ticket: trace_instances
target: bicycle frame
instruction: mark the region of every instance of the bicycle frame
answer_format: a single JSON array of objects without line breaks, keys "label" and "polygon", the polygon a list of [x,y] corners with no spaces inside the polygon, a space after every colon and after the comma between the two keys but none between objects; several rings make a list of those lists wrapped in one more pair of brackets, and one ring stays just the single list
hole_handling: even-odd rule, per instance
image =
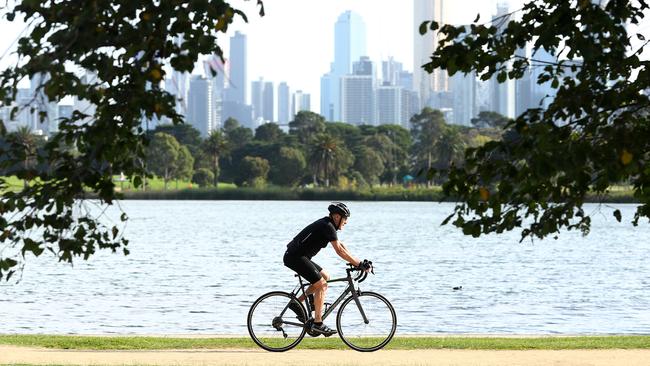
[{"label": "bicycle frame", "polygon": [[[348,285],[338,298],[334,301],[322,315],[322,319],[325,320],[347,296],[350,292],[363,318],[365,324],[368,324],[369,322],[358,298],[358,291],[355,287],[355,283],[359,278],[363,277],[360,282],[364,280],[367,275],[366,272],[353,279],[351,273],[351,269],[346,269],[347,276],[327,281],[327,283],[343,282],[347,282]],[[303,283],[302,276],[297,276],[299,280],[299,285],[292,291],[292,295],[297,298],[300,291],[305,296],[308,309],[310,305],[306,292],[306,288],[310,286],[310,283]],[[281,317],[286,309],[284,309],[281,315]]]}]

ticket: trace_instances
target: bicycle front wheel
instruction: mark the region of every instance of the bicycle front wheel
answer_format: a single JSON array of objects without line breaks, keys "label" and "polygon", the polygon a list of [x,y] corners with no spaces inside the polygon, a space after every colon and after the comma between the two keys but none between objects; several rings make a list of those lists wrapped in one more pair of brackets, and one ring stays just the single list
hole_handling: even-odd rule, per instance
[{"label": "bicycle front wheel", "polygon": [[355,301],[353,296],[348,297],[343,303],[337,315],[337,326],[339,334],[344,343],[353,349],[364,352],[376,351],[384,347],[392,338],[396,330],[397,323],[395,310],[388,300],[381,295],[373,292],[361,292],[358,296],[359,304]]},{"label": "bicycle front wheel", "polygon": [[[305,334],[306,328],[300,319],[306,319],[306,313],[303,307],[295,297],[285,292],[271,292],[261,296],[252,305],[248,314],[247,323],[249,333],[253,341],[261,347],[269,351],[278,352],[286,351],[296,346],[303,338]],[[295,311],[288,307],[290,302],[294,302],[298,305],[294,307]],[[300,314],[294,312],[299,310]]]}]

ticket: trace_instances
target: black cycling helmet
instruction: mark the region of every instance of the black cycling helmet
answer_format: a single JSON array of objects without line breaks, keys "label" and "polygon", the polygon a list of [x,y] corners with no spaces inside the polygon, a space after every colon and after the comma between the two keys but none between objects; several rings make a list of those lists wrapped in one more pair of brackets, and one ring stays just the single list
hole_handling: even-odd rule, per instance
[{"label": "black cycling helmet", "polygon": [[350,217],[350,211],[349,209],[344,203],[340,202],[332,202],[328,207],[328,212],[329,210],[330,214],[336,213],[341,215],[346,218]]}]

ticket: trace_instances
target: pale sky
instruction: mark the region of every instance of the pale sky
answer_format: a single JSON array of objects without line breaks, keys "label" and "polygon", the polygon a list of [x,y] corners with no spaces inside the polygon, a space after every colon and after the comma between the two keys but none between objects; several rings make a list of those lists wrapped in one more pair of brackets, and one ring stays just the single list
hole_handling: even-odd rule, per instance
[{"label": "pale sky", "polygon": [[[248,25],[239,19],[229,28],[228,36],[221,36],[219,41],[227,57],[229,48],[229,38],[236,29],[246,34],[248,39],[248,83],[261,77],[276,84],[285,80],[293,91],[300,89],[311,94],[312,111],[319,111],[320,76],[329,71],[334,52],[334,25],[339,15],[348,10],[356,12],[363,18],[366,25],[368,56],[379,66],[380,61],[390,56],[403,63],[405,70],[413,71],[413,31],[418,25],[413,24],[413,1],[409,0],[264,0],[266,16],[259,17],[255,0],[244,1],[234,0],[231,4],[245,11],[249,19]],[[449,8],[450,22],[454,24],[467,24],[473,21],[477,13],[481,13],[481,21],[488,21],[496,11],[496,0],[452,0],[445,3]],[[21,22],[9,22],[2,18],[0,22],[0,57],[25,27]],[[510,9],[520,8],[524,0],[509,0]],[[0,62],[0,68],[6,67],[11,58],[6,55]],[[194,73],[202,73],[201,68],[197,68]]]}]

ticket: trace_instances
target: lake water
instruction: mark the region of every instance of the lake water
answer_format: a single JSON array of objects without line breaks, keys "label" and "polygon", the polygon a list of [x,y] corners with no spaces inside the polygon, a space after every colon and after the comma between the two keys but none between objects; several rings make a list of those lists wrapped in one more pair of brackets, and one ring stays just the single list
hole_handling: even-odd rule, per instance
[{"label": "lake water", "polygon": [[[586,237],[574,232],[563,233],[559,239],[519,243],[519,232],[473,239],[452,227],[439,224],[452,210],[452,204],[417,202],[350,202],[353,217],[339,236],[356,256],[373,260],[377,273],[361,285],[361,289],[380,292],[392,301],[398,316],[398,334],[467,333],[494,334],[553,334],[650,333],[650,227],[646,222],[635,228],[629,223],[618,223],[611,214],[612,207],[622,210],[624,221],[632,218],[635,205],[586,206],[593,219],[592,233]],[[246,335],[246,314],[254,299],[271,290],[292,290],[295,280],[291,272],[281,264],[286,243],[305,225],[325,215],[327,202],[265,201],[128,201],[120,203],[130,218],[126,229],[131,255],[100,253],[86,262],[78,259],[74,266],[58,263],[53,257],[29,258],[19,284],[0,285],[0,333],[101,334],[209,334]],[[344,276],[344,263],[329,246],[314,259],[335,277]],[[331,300],[341,288],[332,286],[328,295]]]}]

